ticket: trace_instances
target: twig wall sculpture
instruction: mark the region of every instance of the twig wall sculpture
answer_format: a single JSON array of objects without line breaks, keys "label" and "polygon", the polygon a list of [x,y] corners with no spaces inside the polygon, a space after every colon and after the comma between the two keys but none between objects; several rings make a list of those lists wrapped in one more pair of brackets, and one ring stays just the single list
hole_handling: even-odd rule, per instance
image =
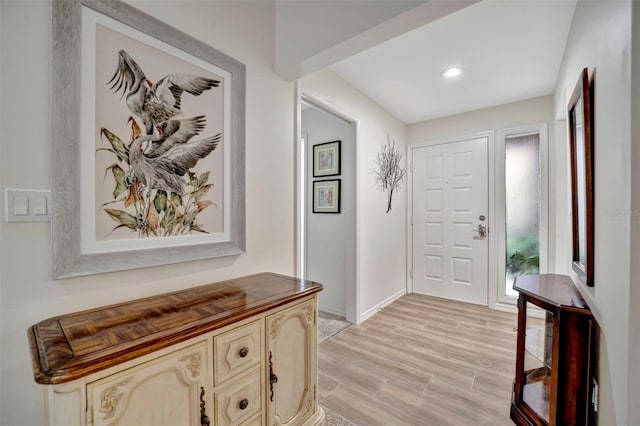
[{"label": "twig wall sculpture", "polygon": [[379,190],[387,193],[387,215],[392,209],[392,199],[394,191],[399,187],[406,174],[406,168],[401,167],[402,154],[396,145],[394,140],[387,134],[387,143],[383,145],[381,150],[378,154],[376,160],[377,169],[373,171],[376,180],[376,184]]}]

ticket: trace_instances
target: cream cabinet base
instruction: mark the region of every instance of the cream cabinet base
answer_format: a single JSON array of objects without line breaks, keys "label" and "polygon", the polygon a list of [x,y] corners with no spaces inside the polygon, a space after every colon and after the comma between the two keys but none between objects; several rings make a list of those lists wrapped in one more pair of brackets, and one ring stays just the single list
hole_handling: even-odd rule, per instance
[{"label": "cream cabinet base", "polygon": [[308,420],[305,426],[317,426],[322,425],[323,422],[325,417],[325,413],[322,407],[318,406],[316,411],[312,417]]},{"label": "cream cabinet base", "polygon": [[[295,297],[268,309],[250,311],[253,315],[237,315],[237,321],[226,321],[221,327],[213,323],[205,331],[194,337],[155,349],[143,355],[130,358],[124,357],[122,362],[84,374],[60,383],[45,385],[45,424],[52,426],[315,426],[323,424],[325,412],[318,404],[317,373],[317,288],[322,288],[317,285],[313,293]],[[170,312],[174,305],[164,307],[161,298],[153,304],[154,312]],[[67,333],[100,328],[94,320],[87,328],[75,328]],[[141,321],[132,330],[144,330],[145,324]],[[83,315],[107,316],[98,311]],[[256,291],[261,295],[266,291],[256,284]],[[110,360],[95,358],[96,365]],[[247,290],[247,301],[252,294]],[[117,326],[118,321],[110,319]],[[122,312],[132,311],[122,308]]]}]

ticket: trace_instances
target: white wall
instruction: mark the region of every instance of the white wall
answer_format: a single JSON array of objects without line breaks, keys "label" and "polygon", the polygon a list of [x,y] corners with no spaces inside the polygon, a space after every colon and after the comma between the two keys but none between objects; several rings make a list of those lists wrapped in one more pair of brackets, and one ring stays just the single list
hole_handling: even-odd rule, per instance
[{"label": "white wall", "polygon": [[[629,424],[640,425],[640,404],[632,402],[640,400],[640,365],[632,360],[640,360],[640,309],[638,309],[638,301],[640,301],[640,262],[632,261],[630,275],[629,320],[629,379]],[[631,158],[632,165],[637,165],[631,168],[631,209],[633,213],[631,221],[631,235],[640,236],[640,167],[636,166],[640,164],[640,120],[634,119],[632,123],[631,132],[632,153]],[[632,61],[631,76],[632,92],[631,117],[640,117],[640,3],[632,2]],[[631,248],[630,253],[631,259],[640,259],[640,238],[631,238]]]},{"label": "white wall", "polygon": [[402,123],[360,92],[355,89],[331,71],[323,70],[302,78],[300,84],[302,92],[316,96],[348,116],[358,120],[357,155],[358,225],[357,246],[359,261],[358,279],[360,287],[359,304],[360,320],[375,312],[386,301],[403,294],[406,290],[406,181],[402,183],[400,190],[394,194],[393,210],[386,215],[386,195],[376,190],[374,177],[372,172],[377,154],[386,141],[387,134],[394,138],[401,151],[405,151],[406,144],[405,127]]},{"label": "white wall", "polygon": [[412,144],[456,138],[462,136],[468,136],[479,132],[492,131],[496,132],[501,129],[539,122],[553,122],[553,96],[545,96],[527,100],[469,112],[407,125],[407,143]]},{"label": "white wall", "polygon": [[[550,95],[517,102],[412,124],[407,127],[407,139],[409,144],[432,142],[436,143],[461,137],[466,137],[477,133],[489,131],[494,132],[494,137],[498,137],[498,130],[538,123],[547,123],[548,127],[549,175],[549,182],[553,181],[555,174],[555,164],[559,159],[564,166],[564,157],[558,157],[557,150],[564,155],[564,140],[558,140],[555,134],[556,123],[553,114],[553,97]],[[552,216],[547,224],[548,230],[548,246],[549,269],[558,272],[566,272],[566,268],[559,270],[555,267],[555,249],[560,246],[562,253],[566,251],[566,236],[559,236],[555,231],[555,222]],[[558,200],[566,204],[566,188],[550,185],[548,195],[549,211],[553,211]]]},{"label": "white wall", "polygon": [[[348,264],[355,260],[348,251],[348,247],[353,246],[347,239],[351,238],[355,239],[354,225],[355,219],[355,125],[315,108],[307,108],[302,113],[302,131],[306,138],[306,169],[307,173],[306,200],[307,211],[306,220],[306,278],[320,283],[324,286],[319,298],[319,306],[321,310],[342,316],[346,316],[346,289],[348,285],[356,285],[348,278]],[[313,144],[341,140],[341,175],[313,178]],[[313,213],[313,180],[341,179],[341,208],[339,214],[329,214]]]},{"label": "white wall", "polygon": [[[0,82],[2,82],[3,56],[3,45],[0,39]],[[0,100],[0,129],[4,128],[3,121],[3,104]],[[0,132],[0,165],[3,164],[2,134]],[[0,307],[3,306],[2,301],[2,293],[3,284],[2,286],[3,278],[0,272]],[[3,360],[2,341],[0,337],[0,369],[3,365],[2,358]],[[0,36],[2,33],[2,19],[3,11],[0,5]],[[3,251],[2,244],[0,244],[0,269],[2,266],[2,260],[1,262]],[[3,232],[3,227],[0,225],[0,241],[4,241]],[[1,388],[2,390],[2,374],[0,374],[0,402],[2,398]],[[3,185],[2,184],[3,180],[2,170],[0,170],[0,191]],[[2,84],[0,84],[0,99],[3,99],[3,95]],[[0,313],[0,334],[2,331],[2,316]],[[0,201],[0,209],[4,208],[2,201]],[[0,193],[0,198],[4,198],[1,195]],[[0,418],[0,424],[2,423]]]},{"label": "white wall", "polygon": [[[294,216],[293,211],[293,85],[273,76],[274,6],[272,2],[254,1],[234,2],[168,1],[164,2],[136,2],[137,7],[242,61],[247,65],[246,147],[246,195],[247,253],[238,257],[201,261],[56,281],[51,280],[50,224],[46,223],[0,223],[0,263],[0,425],[43,425],[43,389],[33,381],[26,335],[30,325],[54,315],[198,285],[266,270],[289,274],[293,273]],[[4,1],[0,2],[1,99],[2,123],[0,130],[0,187],[50,188],[51,165],[50,160],[50,22],[49,1]]]},{"label": "white wall", "polygon": [[[638,323],[631,324],[630,305],[637,309],[637,300],[630,300],[630,275],[631,263],[637,263],[638,248],[635,244],[631,252],[631,223],[640,219],[631,212],[631,188],[638,192],[638,181],[632,181],[631,169],[637,169],[638,163],[632,163],[631,118],[629,110],[631,105],[631,31],[631,1],[578,0],[576,9],[555,91],[556,116],[566,116],[567,101],[571,95],[583,68],[588,66],[590,74],[595,73],[594,199],[595,229],[595,272],[593,288],[579,287],[590,306],[601,329],[599,353],[599,370],[600,402],[599,425],[639,425],[637,417],[632,423],[627,414],[633,405],[638,406],[638,399],[629,399],[629,375],[630,363],[635,369],[639,358],[630,359],[629,337],[631,333],[638,333]],[[568,206],[558,205],[556,211],[559,226],[568,216]],[[568,178],[569,168],[565,162],[564,177]],[[558,233],[569,231],[558,228]],[[571,258],[565,253],[565,259]]]}]

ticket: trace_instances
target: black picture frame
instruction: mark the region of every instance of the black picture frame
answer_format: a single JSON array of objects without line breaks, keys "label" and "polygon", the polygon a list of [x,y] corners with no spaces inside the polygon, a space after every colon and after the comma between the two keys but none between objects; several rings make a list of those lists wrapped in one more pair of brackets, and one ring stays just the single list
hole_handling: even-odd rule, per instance
[{"label": "black picture frame", "polygon": [[341,174],[341,141],[339,140],[327,142],[313,145],[313,177],[321,177],[336,176]]},{"label": "black picture frame", "polygon": [[329,213],[338,214],[340,213],[341,189],[341,179],[332,179],[330,180],[319,180],[313,182],[313,213]]}]

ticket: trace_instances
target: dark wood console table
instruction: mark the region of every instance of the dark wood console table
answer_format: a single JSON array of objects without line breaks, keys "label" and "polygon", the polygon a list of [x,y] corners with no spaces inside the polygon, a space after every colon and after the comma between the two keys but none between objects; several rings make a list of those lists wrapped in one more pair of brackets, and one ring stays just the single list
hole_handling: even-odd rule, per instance
[{"label": "dark wood console table", "polygon": [[510,418],[518,425],[552,425],[565,426],[589,424],[592,415],[589,402],[593,364],[592,354],[595,326],[590,310],[569,276],[546,274],[517,277],[513,288],[519,292],[516,372]]}]

